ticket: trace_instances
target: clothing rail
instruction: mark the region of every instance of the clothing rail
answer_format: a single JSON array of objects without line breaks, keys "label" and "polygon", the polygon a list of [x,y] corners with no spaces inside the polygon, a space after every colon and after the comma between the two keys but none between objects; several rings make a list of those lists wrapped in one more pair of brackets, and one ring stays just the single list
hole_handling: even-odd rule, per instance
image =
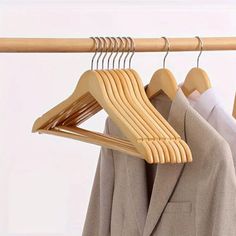
[{"label": "clothing rail", "polygon": [[[0,38],[0,52],[10,53],[19,52],[23,53],[38,52],[43,52],[47,53],[52,52],[64,53],[65,52],[69,53],[84,52],[95,52],[95,47],[93,39],[87,38]],[[236,50],[236,37],[205,37],[201,38],[203,45],[203,51],[218,50]],[[162,38],[134,38],[135,48],[135,52],[155,52],[162,51],[166,50],[165,45],[165,40]],[[197,51],[200,47],[198,38],[168,38],[170,45],[170,51]],[[112,50],[110,48],[108,51]]]}]

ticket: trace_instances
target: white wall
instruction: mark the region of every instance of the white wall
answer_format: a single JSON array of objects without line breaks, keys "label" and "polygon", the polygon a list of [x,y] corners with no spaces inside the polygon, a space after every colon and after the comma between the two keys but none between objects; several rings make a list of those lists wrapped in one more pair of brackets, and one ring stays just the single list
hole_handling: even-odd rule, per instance
[{"label": "white wall", "polygon": [[[7,54],[2,53],[0,57],[0,131],[0,236],[16,235],[41,236],[51,235],[56,236],[68,236],[81,235],[82,228],[87,207],[98,157],[99,147],[76,141],[52,136],[32,134],[31,129],[33,123],[36,118],[68,96],[73,90],[81,74],[90,67],[91,54]],[[0,37],[75,37],[108,36],[155,37],[164,36],[168,37],[201,36],[236,36],[236,6],[233,1],[203,1],[121,1],[111,2],[83,1],[79,3],[75,1],[0,1]],[[204,52],[199,63],[208,73],[214,86],[218,89],[222,96],[226,109],[231,113],[234,94],[236,89],[236,52]],[[162,65],[163,53],[137,53],[133,61],[134,68],[139,72],[143,79],[144,84],[148,83],[153,72]],[[170,53],[167,59],[167,65],[172,71],[180,83],[185,76],[192,66],[195,66],[197,54],[196,52]],[[103,112],[84,126],[90,129],[102,131],[106,114]]]}]

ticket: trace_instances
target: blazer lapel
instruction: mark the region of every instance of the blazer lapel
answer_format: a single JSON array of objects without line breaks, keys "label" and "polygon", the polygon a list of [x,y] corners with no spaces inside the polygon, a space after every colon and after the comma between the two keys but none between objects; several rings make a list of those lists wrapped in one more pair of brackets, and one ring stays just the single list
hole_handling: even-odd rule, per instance
[{"label": "blazer lapel", "polygon": [[[161,218],[161,216],[175,189],[181,176],[181,174],[184,169],[184,164],[166,164],[162,165],[158,165],[150,202],[149,206],[145,225],[144,230],[144,236],[148,236],[150,235]],[[187,110],[189,106],[188,102],[180,89],[179,89],[176,96],[175,100],[172,102],[169,114],[168,121],[172,126],[179,134],[184,141],[185,139],[185,115]],[[160,100],[154,104],[155,107],[162,106]]]},{"label": "blazer lapel", "polygon": [[163,211],[168,202],[171,197],[172,193],[174,190],[182,171],[184,164],[177,164],[173,165],[162,165],[158,167],[155,182],[153,188],[150,204],[148,210],[145,227],[144,234],[145,236],[149,236],[150,235],[160,219]]}]

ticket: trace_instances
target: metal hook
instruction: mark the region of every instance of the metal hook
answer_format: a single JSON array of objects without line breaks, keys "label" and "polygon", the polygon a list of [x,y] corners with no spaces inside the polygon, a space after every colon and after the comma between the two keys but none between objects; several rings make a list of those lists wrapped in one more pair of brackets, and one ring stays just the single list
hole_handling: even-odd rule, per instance
[{"label": "metal hook", "polygon": [[166,60],[167,56],[169,53],[170,49],[170,45],[169,41],[166,37],[162,37],[165,41],[165,48],[167,44],[167,50],[163,60],[163,68],[165,68]]},{"label": "metal hook", "polygon": [[94,60],[97,54],[98,50],[98,45],[97,41],[95,37],[89,37],[94,41],[95,45],[95,52],[93,58],[92,56],[91,65],[91,70],[93,70],[93,66]]},{"label": "metal hook", "polygon": [[199,63],[200,57],[202,53],[203,49],[203,42],[199,36],[195,36],[195,38],[197,38],[200,44],[200,52],[197,59],[197,68],[199,68]]},{"label": "metal hook", "polygon": [[114,55],[112,66],[113,64],[113,70],[115,67],[115,60],[119,52],[119,49],[120,45],[118,39],[114,37],[112,37],[115,41],[115,46],[117,46],[116,50],[115,50],[116,52],[115,57]]},{"label": "metal hook", "polygon": [[109,47],[112,46],[111,51],[111,53],[109,57],[108,56],[107,67],[109,70],[110,66],[109,68],[110,60],[114,51],[114,46],[115,48],[114,40],[113,42],[114,37],[107,37],[110,41],[110,43]]},{"label": "metal hook", "polygon": [[95,69],[98,69],[99,61],[100,58],[103,52],[103,42],[100,37],[96,37],[97,40],[98,38],[99,43],[99,47],[98,52],[100,49],[100,53],[97,59],[97,63],[95,64],[97,64],[97,68]]},{"label": "metal hook", "polygon": [[102,71],[104,68],[104,64],[105,58],[108,52],[109,45],[107,43],[107,38],[101,37],[101,39],[102,39],[104,43],[105,53],[102,59]]},{"label": "metal hook", "polygon": [[122,38],[120,37],[117,38],[120,39],[120,40],[122,44],[122,51],[120,52],[122,52],[118,61],[118,69],[120,69],[120,65],[121,59],[124,53],[125,49],[125,44]]},{"label": "metal hook", "polygon": [[131,50],[130,41],[129,43],[129,38],[127,37],[122,37],[126,40],[126,44],[125,49],[127,45],[128,47],[127,53],[124,59],[123,66],[124,70],[125,68],[125,66],[127,58],[129,55]]},{"label": "metal hook", "polygon": [[129,60],[129,70],[131,67],[131,62],[135,52],[135,43],[133,39],[134,38],[128,37],[128,39],[130,39],[132,51],[132,53]]}]

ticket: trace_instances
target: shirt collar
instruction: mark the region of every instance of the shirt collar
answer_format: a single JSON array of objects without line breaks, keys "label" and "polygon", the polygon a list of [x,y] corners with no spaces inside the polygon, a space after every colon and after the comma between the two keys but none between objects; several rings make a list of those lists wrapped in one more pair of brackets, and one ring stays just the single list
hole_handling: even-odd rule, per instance
[{"label": "shirt collar", "polygon": [[211,113],[216,105],[220,104],[220,100],[219,100],[215,90],[214,88],[210,88],[201,94],[198,94],[194,93],[188,98],[192,106],[197,112],[201,114],[202,117],[206,120],[210,119],[209,118]]}]

